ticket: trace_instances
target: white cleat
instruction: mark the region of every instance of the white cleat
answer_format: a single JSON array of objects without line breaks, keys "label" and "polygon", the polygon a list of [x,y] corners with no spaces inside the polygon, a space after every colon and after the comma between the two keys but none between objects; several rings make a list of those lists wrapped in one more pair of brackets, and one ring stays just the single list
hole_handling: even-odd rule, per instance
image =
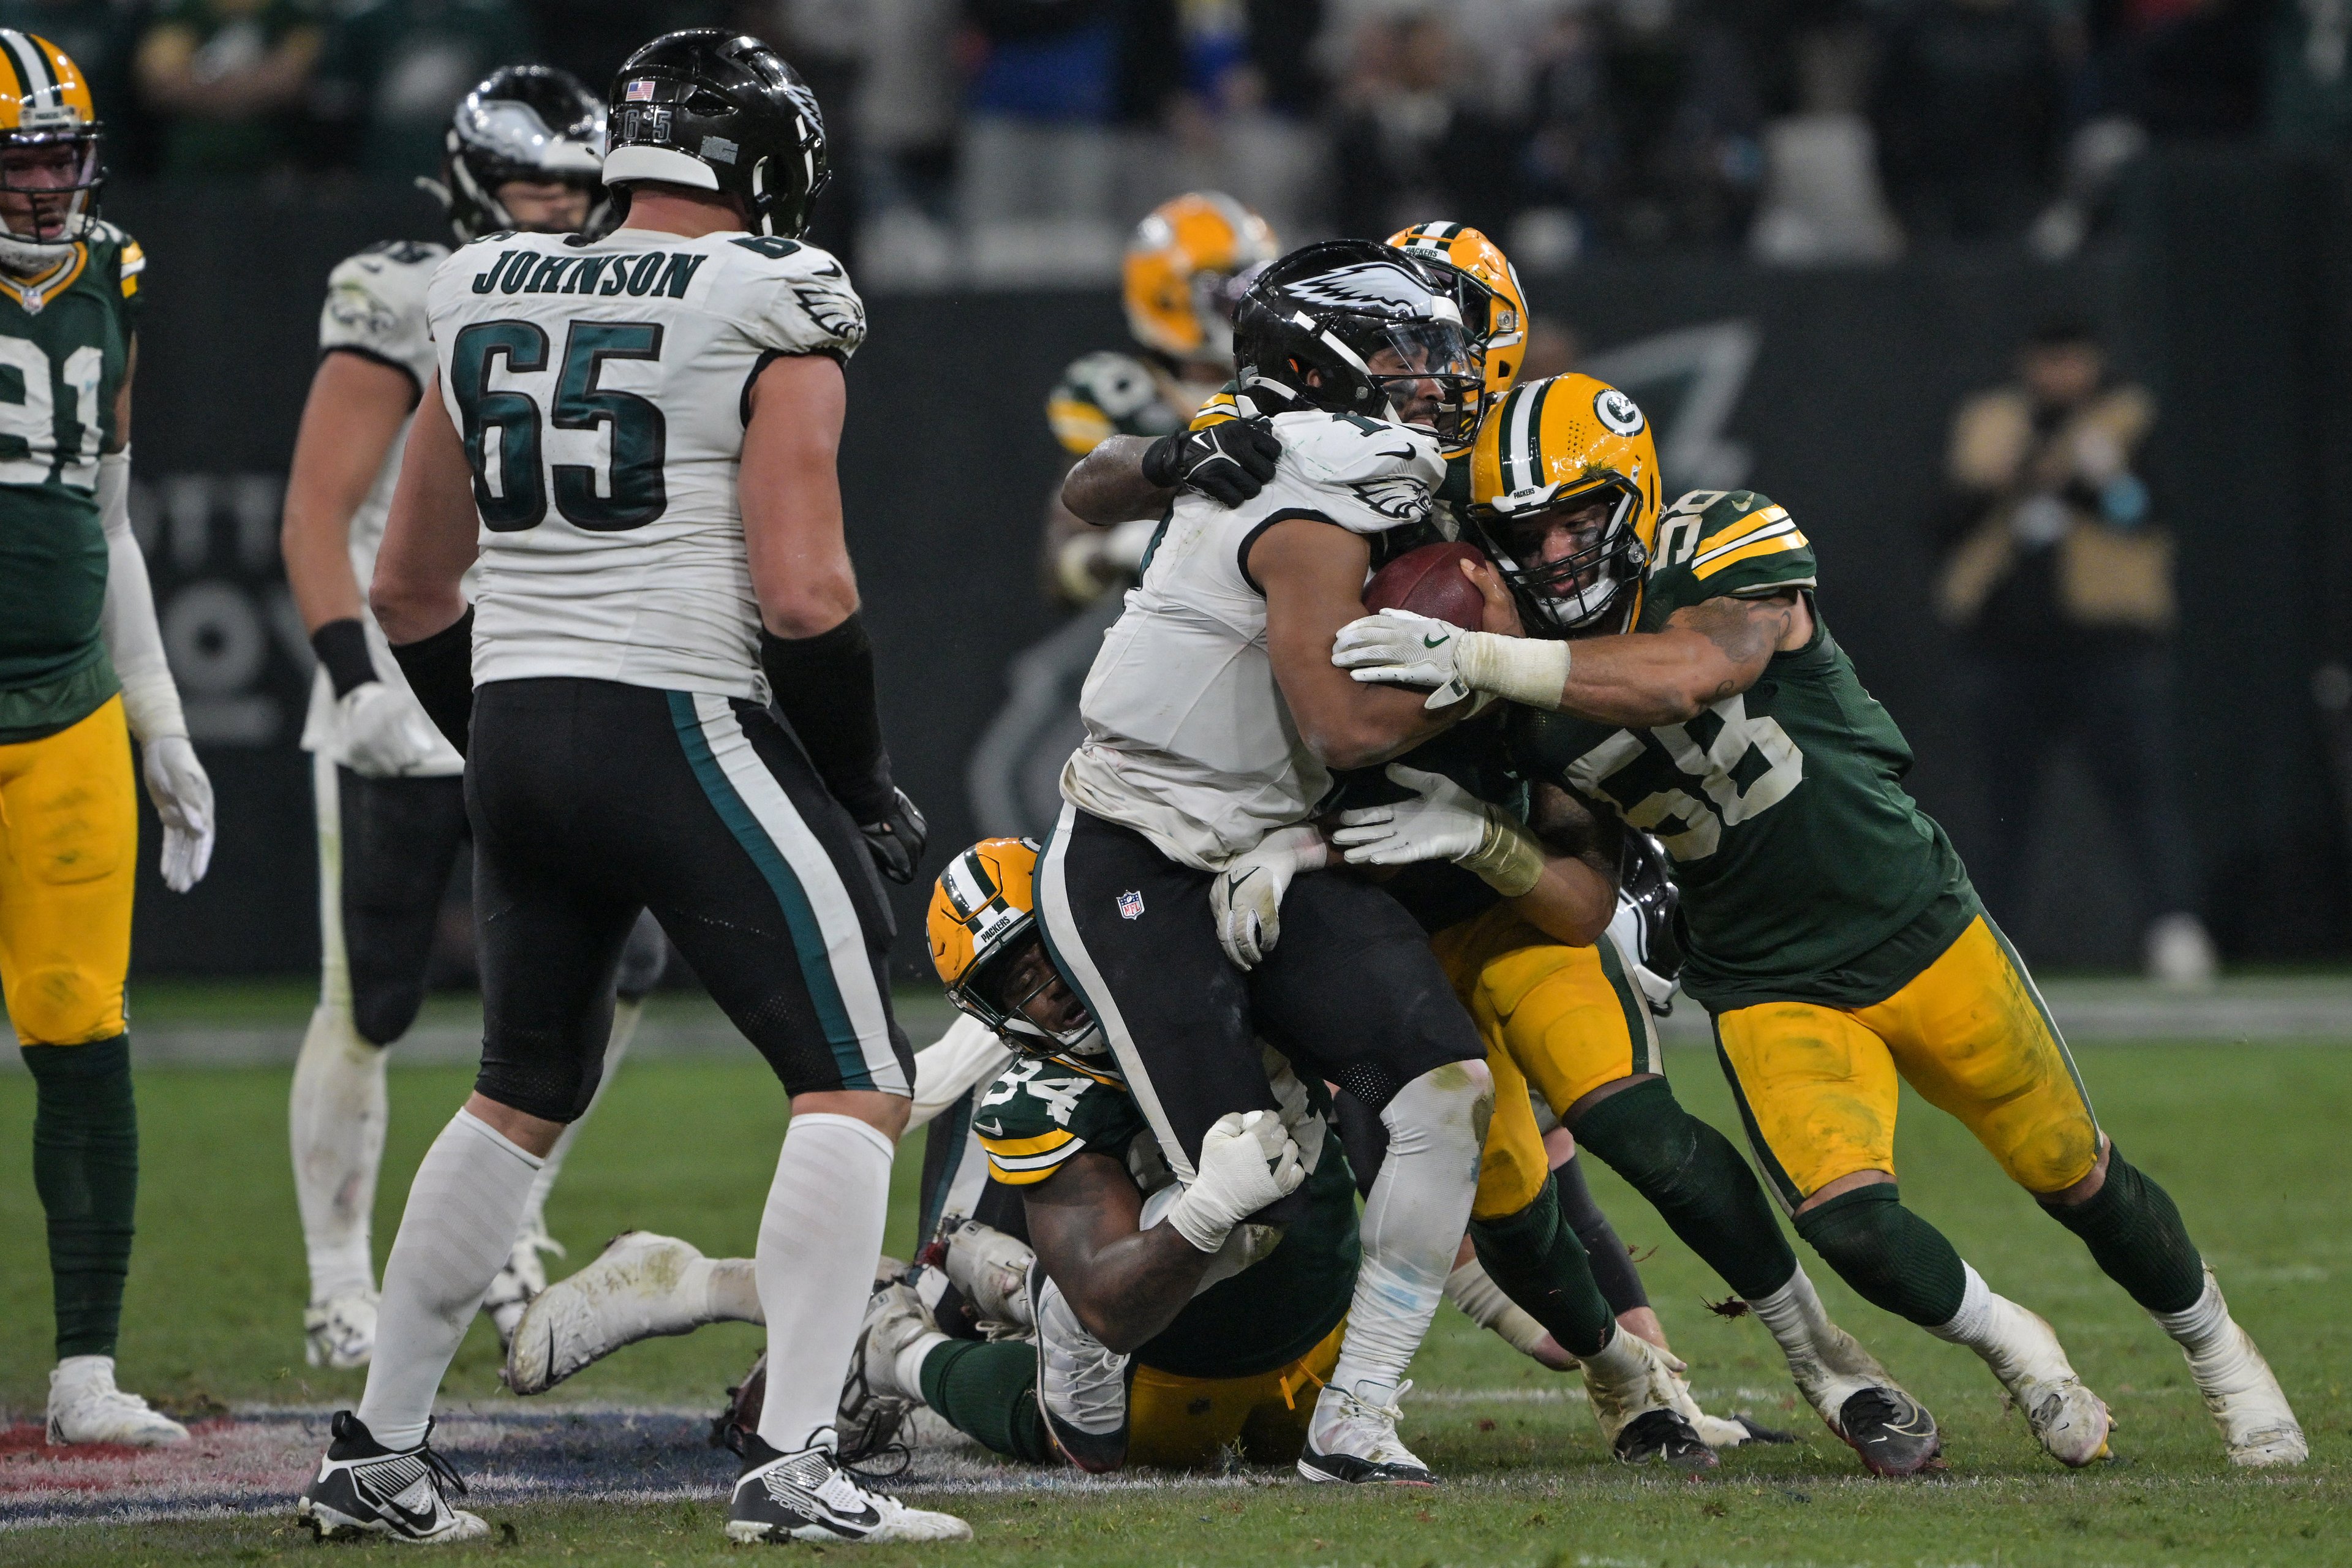
[{"label": "white cleat", "polygon": [[443,1544],[486,1538],[489,1528],[478,1515],[453,1507],[449,1496],[464,1496],[467,1487],[448,1462],[425,1444],[397,1453],[380,1445],[352,1411],[338,1412],[331,1423],[331,1444],[319,1469],[298,1500],[296,1517],[321,1541],[373,1534],[411,1544]]},{"label": "white cleat", "polygon": [[909,1508],[892,1497],[865,1488],[824,1447],[781,1454],[753,1435],[747,1439],[744,1467],[733,1489],[725,1531],[730,1541],[744,1544],[791,1540],[816,1543],[904,1543],[971,1540],[971,1530],[964,1521],[949,1514]]},{"label": "white cleat", "polygon": [[1685,1364],[1648,1342],[1620,1328],[1601,1350],[1579,1361],[1590,1403],[1604,1438],[1621,1462],[1634,1464],[1659,1461],[1675,1468],[1697,1470],[1716,1468],[1717,1460],[1681,1409],[1691,1399],[1680,1375]]},{"label": "white cleat", "polygon": [[114,1381],[114,1360],[111,1356],[86,1355],[64,1358],[52,1372],[47,1408],[47,1441],[53,1445],[112,1444],[143,1448],[184,1445],[191,1439],[185,1426],[152,1409],[143,1398],[117,1389]]},{"label": "white cleat", "polygon": [[900,1352],[925,1336],[939,1333],[913,1288],[900,1281],[878,1286],[871,1297],[854,1347],[835,1420],[843,1451],[856,1456],[870,1454],[894,1440],[908,1415],[922,1403],[920,1387],[908,1388],[897,1375]]},{"label": "white cleat", "polygon": [[708,1321],[707,1286],[688,1282],[688,1270],[704,1256],[685,1240],[632,1230],[616,1237],[593,1263],[535,1295],[523,1311],[508,1345],[501,1378],[517,1394],[541,1394],[612,1352],[646,1338],[683,1334]]},{"label": "white cleat", "polygon": [[2249,1335],[2231,1318],[2210,1267],[2206,1268],[2204,1291],[2197,1304],[2182,1313],[2158,1315],[2158,1321],[2183,1346],[2191,1374],[2207,1408],[2222,1435],[2231,1462],[2242,1467],[2260,1468],[2302,1464],[2308,1457],[2307,1440],[2273,1371]]},{"label": "white cleat", "polygon": [[499,1335],[502,1350],[511,1347],[515,1331],[530,1303],[549,1287],[542,1254],[564,1257],[564,1248],[546,1233],[542,1226],[535,1224],[516,1239],[506,1265],[498,1272],[486,1294],[480,1310],[490,1318]]},{"label": "white cleat", "polygon": [[372,1359],[376,1331],[379,1297],[374,1291],[352,1291],[315,1302],[305,1310],[306,1361],[310,1367],[348,1370],[366,1367]]},{"label": "white cleat", "polygon": [[[1309,1482],[1430,1486],[1435,1481],[1431,1470],[1402,1442],[1397,1431],[1402,1396],[1412,1386],[1409,1380],[1397,1385],[1389,1403],[1328,1384],[1321,1391],[1297,1469]],[[1358,1384],[1359,1389],[1378,1389],[1378,1384]]]},{"label": "white cleat", "polygon": [[1989,1311],[1995,1313],[1992,1346],[1973,1346],[2011,1394],[2043,1450],[2069,1468],[2079,1468],[2110,1457],[2108,1439],[2114,1423],[2106,1405],[2077,1377],[2052,1326],[2039,1315],[1996,1294],[1990,1299]]}]

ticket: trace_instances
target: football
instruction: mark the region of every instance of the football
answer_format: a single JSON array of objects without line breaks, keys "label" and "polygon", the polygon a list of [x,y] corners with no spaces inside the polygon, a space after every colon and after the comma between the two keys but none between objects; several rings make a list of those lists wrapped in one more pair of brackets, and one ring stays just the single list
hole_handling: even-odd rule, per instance
[{"label": "football", "polygon": [[1459,562],[1485,560],[1483,553],[1471,544],[1457,542],[1431,543],[1412,549],[1381,567],[1368,582],[1362,597],[1367,610],[1375,613],[1389,607],[1401,608],[1471,629],[1479,629],[1485,603],[1478,588],[1462,573]]}]

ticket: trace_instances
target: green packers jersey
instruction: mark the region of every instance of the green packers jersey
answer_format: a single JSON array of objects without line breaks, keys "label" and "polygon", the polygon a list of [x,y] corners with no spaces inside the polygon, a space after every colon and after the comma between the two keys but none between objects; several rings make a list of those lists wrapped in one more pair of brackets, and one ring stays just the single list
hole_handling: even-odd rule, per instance
[{"label": "green packers jersey", "polygon": [[[1197,1295],[1166,1329],[1135,1352],[1139,1363],[1176,1375],[1203,1378],[1249,1377],[1289,1363],[1317,1345],[1344,1318],[1351,1300],[1360,1253],[1354,1179],[1335,1135],[1323,1139],[1319,1159],[1302,1189],[1313,1200],[1307,1217],[1287,1226],[1280,1243],[1266,1258]],[[1078,1068],[1065,1061],[1018,1060],[976,1100],[971,1121],[997,1180],[1020,1187],[1042,1182],[1078,1152],[1087,1151],[1122,1161],[1147,1193],[1169,1180],[1155,1138],[1125,1085],[1116,1078]]]},{"label": "green packers jersey", "polygon": [[136,242],[102,222],[50,273],[28,281],[0,274],[0,742],[31,739],[65,728],[100,706],[118,688],[100,635],[107,577],[107,548],[95,496],[99,458],[116,439],[114,405],[126,372],[144,258]]},{"label": "green packers jersey", "polygon": [[[1551,779],[1660,839],[1670,858],[1686,931],[1684,989],[1712,1012],[1781,998],[1855,1006],[1884,999],[1932,961],[1978,910],[1975,894],[1947,836],[1900,787],[1913,754],[1891,717],[1866,691],[1815,608],[1813,638],[1801,649],[1775,655],[1754,685],[1685,723],[1629,731],[1565,715],[1522,710],[1514,718],[1516,755],[1530,775]],[[1659,632],[1675,611],[1713,598],[1815,587],[1815,560],[1807,540],[1783,509],[1749,491],[1687,494],[1663,517],[1632,629]]]}]

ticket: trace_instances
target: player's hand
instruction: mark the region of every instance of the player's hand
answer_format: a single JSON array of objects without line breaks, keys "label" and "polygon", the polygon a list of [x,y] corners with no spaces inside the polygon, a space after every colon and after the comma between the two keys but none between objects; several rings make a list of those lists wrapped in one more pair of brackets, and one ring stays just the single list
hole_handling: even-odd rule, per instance
[{"label": "player's hand", "polygon": [[1219,941],[1231,962],[1243,970],[1251,970],[1275,949],[1279,937],[1279,908],[1291,882],[1297,873],[1328,865],[1329,850],[1318,829],[1303,824],[1270,835],[1255,848],[1228,864],[1211,884],[1211,905]]},{"label": "player's hand", "polygon": [[184,894],[206,874],[215,842],[215,826],[213,789],[190,742],[183,736],[163,736],[142,743],[142,765],[144,780],[164,830],[160,868],[168,888]]},{"label": "player's hand", "polygon": [[371,680],[354,687],[337,702],[348,765],[361,775],[379,778],[404,775],[422,764],[432,752],[437,735],[415,702],[382,680]]},{"label": "player's hand", "polygon": [[1423,706],[1433,710],[1467,698],[1473,689],[1461,674],[1457,660],[1466,637],[1483,636],[1408,610],[1391,607],[1349,623],[1336,636],[1331,661],[1359,681],[1433,689]]},{"label": "player's hand", "polygon": [[1342,812],[1331,838],[1350,865],[1399,866],[1430,860],[1459,861],[1475,854],[1483,845],[1487,826],[1487,805],[1442,774],[1391,763],[1384,771],[1390,780],[1415,792],[1416,799]]},{"label": "player's hand", "polygon": [[1219,1252],[1236,1224],[1294,1191],[1305,1178],[1301,1152],[1276,1110],[1225,1113],[1204,1136],[1194,1178],[1166,1217],[1191,1246],[1205,1253]]},{"label": "player's hand", "polygon": [[1145,450],[1140,466],[1145,481],[1158,488],[1192,489],[1229,509],[1256,496],[1275,475],[1282,446],[1265,420],[1238,417],[1196,430],[1177,431],[1160,438]]},{"label": "player's hand", "polygon": [[903,886],[912,881],[928,837],[928,824],[924,816],[902,789],[893,789],[894,804],[889,815],[877,822],[859,824],[861,833],[881,875]]},{"label": "player's hand", "polygon": [[1463,573],[1479,591],[1484,602],[1481,630],[1487,634],[1512,637],[1525,636],[1524,628],[1517,601],[1510,592],[1498,569],[1489,562],[1465,560],[1460,564]]}]

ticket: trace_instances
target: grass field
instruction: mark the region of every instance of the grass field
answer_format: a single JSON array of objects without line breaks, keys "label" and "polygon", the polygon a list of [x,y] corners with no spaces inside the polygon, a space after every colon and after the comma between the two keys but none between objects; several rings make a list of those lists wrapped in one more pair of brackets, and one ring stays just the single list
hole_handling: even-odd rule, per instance
[{"label": "grass field", "polygon": [[[859,1563],[1094,1563],[1937,1564],[2352,1563],[2351,1405],[2352,1337],[2336,1300],[2352,1278],[2352,1177],[2340,1149],[2352,1119],[2352,1048],[2152,1046],[2084,1049],[2080,1061],[2110,1133],[2171,1191],[2299,1406],[2315,1455],[2301,1471],[2258,1477],[2230,1470],[2171,1345],[1948,1120],[1907,1101],[1900,1152],[1906,1198],[1947,1230],[1991,1282],[2055,1321],[2084,1375],[2116,1409],[2121,1463],[2071,1475],[2042,1459],[1974,1358],[1863,1305],[1817,1267],[1829,1303],[1939,1415],[1952,1468],[1942,1480],[1874,1484],[1816,1426],[1802,1447],[1738,1452],[1708,1481],[1665,1479],[1608,1464],[1582,1405],[1549,1396],[1562,1385],[1446,1310],[1417,1368],[1405,1433],[1447,1480],[1433,1493],[1333,1496],[1270,1472],[1150,1488],[1078,1489],[1054,1476],[1038,1486],[947,1500],[980,1533],[971,1546],[856,1554]],[[361,1375],[313,1373],[300,1363],[301,1252],[285,1152],[283,1070],[149,1071],[140,1082],[144,1144],[141,1229],[121,1358],[124,1384],[184,1412],[258,1403],[322,1406],[354,1399]],[[784,1117],[773,1082],[750,1060],[631,1063],[580,1143],[549,1216],[576,1265],[629,1225],[674,1231],[717,1253],[749,1250]],[[1706,1403],[1801,1425],[1762,1329],[1710,1316],[1701,1302],[1723,1292],[1637,1198],[1596,1172],[1601,1199],[1644,1261],[1652,1294]],[[740,1561],[720,1538],[716,1468],[709,1502],[633,1507],[569,1503],[492,1507],[497,1539],[478,1550],[512,1563]],[[32,1086],[0,1077],[0,1127],[17,1153],[0,1167],[0,1407],[37,1418],[49,1360],[47,1289],[26,1148]],[[0,1532],[0,1563],[245,1563],[303,1557],[317,1549],[283,1516]],[[634,1348],[568,1384],[564,1397],[604,1404],[713,1405],[757,1348],[756,1331],[731,1326]],[[376,1225],[379,1258],[395,1226],[408,1173],[469,1081],[459,1068],[394,1068],[392,1141]],[[495,1339],[478,1321],[445,1390],[448,1399],[497,1405]],[[1685,1101],[1721,1126],[1736,1127],[1719,1077],[1701,1052],[1675,1049],[1668,1064]],[[891,1241],[906,1247],[917,1149],[908,1148]]]}]

